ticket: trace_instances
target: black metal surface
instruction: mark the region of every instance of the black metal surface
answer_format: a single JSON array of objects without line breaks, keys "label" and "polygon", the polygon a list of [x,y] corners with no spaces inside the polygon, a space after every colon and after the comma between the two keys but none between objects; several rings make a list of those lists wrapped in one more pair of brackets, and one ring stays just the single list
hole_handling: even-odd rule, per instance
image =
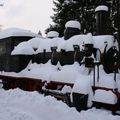
[{"label": "black metal surface", "polygon": [[92,55],[93,51],[93,44],[86,44],[84,45],[85,57],[88,57]]},{"label": "black metal surface", "polygon": [[76,109],[79,111],[88,109],[87,108],[88,95],[76,93],[71,94],[73,95],[73,106],[77,108]]},{"label": "black metal surface", "polygon": [[93,68],[94,66],[94,59],[91,57],[86,57],[85,60],[85,67],[89,68]]},{"label": "black metal surface", "polygon": [[43,89],[42,92],[45,96],[48,95],[54,96],[56,99],[61,100],[67,104],[67,105],[71,107],[72,103],[71,105],[70,94],[68,93],[62,93],[60,92],[47,89]]},{"label": "black metal surface", "polygon": [[97,11],[96,14],[96,35],[105,35],[109,34],[107,27],[109,26],[107,26],[108,18],[108,12],[106,11]]},{"label": "black metal surface", "polygon": [[[28,60],[28,56],[26,59],[26,57],[21,59],[21,57],[13,57],[12,58],[11,53],[15,46],[16,46],[21,42],[26,41],[32,38],[32,37],[25,36],[19,37],[17,37],[13,36],[15,37],[10,37],[2,39],[0,39],[0,68],[1,72],[3,70],[9,72],[13,71],[15,72],[19,71],[25,67],[25,62],[26,64]],[[20,66],[19,64],[20,62]],[[24,66],[21,66],[22,65]]]},{"label": "black metal surface", "polygon": [[35,62],[39,64],[42,63],[47,63],[51,58],[51,52],[42,51],[44,52],[40,53],[39,53],[33,56],[33,58],[32,62]]},{"label": "black metal surface", "polygon": [[77,28],[73,28],[69,27],[65,29],[64,35],[64,39],[67,40],[73,36],[76,35],[80,34],[80,30]]}]

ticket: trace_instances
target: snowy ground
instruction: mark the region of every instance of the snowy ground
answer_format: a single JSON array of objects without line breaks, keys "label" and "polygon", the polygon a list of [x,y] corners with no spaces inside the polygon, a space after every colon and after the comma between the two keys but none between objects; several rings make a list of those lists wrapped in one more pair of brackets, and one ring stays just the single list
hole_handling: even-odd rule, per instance
[{"label": "snowy ground", "polygon": [[40,120],[120,120],[120,116],[113,116],[110,111],[102,110],[100,110],[93,108],[86,111],[77,112],[75,108],[69,108],[67,105],[60,101],[58,101],[54,98],[50,96],[45,97],[42,95],[36,92],[26,92],[19,89],[12,90],[6,91],[2,89],[0,89],[0,120]]}]

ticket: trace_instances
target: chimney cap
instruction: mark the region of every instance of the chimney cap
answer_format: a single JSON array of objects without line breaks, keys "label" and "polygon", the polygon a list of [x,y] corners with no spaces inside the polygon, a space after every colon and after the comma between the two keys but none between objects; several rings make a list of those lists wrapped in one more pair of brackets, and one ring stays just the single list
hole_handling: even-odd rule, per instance
[{"label": "chimney cap", "polygon": [[105,5],[98,5],[100,6],[96,7],[95,12],[102,11],[107,11],[108,13],[108,7]]},{"label": "chimney cap", "polygon": [[47,38],[54,38],[59,37],[59,33],[56,31],[49,31],[47,34]]},{"label": "chimney cap", "polygon": [[73,20],[68,21],[65,25],[65,28],[71,27],[72,28],[76,28],[80,30],[81,28],[81,23],[80,25],[79,21]]}]

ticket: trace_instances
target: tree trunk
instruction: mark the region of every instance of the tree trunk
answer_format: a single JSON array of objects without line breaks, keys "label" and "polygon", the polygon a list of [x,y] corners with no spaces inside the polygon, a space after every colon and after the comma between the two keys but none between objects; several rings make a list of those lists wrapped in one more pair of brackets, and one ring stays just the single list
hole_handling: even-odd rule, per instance
[{"label": "tree trunk", "polygon": [[118,25],[117,23],[118,27],[118,38],[119,50],[119,64],[118,62],[119,66],[120,69],[120,23],[119,25],[120,17],[120,1],[118,0],[118,7],[117,11],[118,15],[118,21],[117,19]]}]

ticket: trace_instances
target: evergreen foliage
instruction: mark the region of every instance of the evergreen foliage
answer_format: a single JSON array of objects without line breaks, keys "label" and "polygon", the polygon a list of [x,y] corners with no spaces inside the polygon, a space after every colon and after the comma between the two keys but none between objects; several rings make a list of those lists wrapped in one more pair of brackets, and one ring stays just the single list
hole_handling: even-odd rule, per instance
[{"label": "evergreen foliage", "polygon": [[82,30],[81,28],[81,33],[86,33],[90,32],[94,34],[95,32],[95,8],[99,5],[107,5],[110,9],[109,8],[110,19],[108,23],[108,29],[110,29],[111,33],[113,33],[117,31],[120,31],[120,27],[119,23],[120,19],[120,4],[119,0],[53,0],[54,5],[55,7],[53,8],[54,14],[55,15],[51,16],[52,19],[54,23],[54,25],[50,25],[49,28],[46,29],[46,34],[48,31],[55,30],[58,32],[59,32],[60,36],[63,36],[65,28],[65,23],[70,20],[78,20],[81,24]]}]

